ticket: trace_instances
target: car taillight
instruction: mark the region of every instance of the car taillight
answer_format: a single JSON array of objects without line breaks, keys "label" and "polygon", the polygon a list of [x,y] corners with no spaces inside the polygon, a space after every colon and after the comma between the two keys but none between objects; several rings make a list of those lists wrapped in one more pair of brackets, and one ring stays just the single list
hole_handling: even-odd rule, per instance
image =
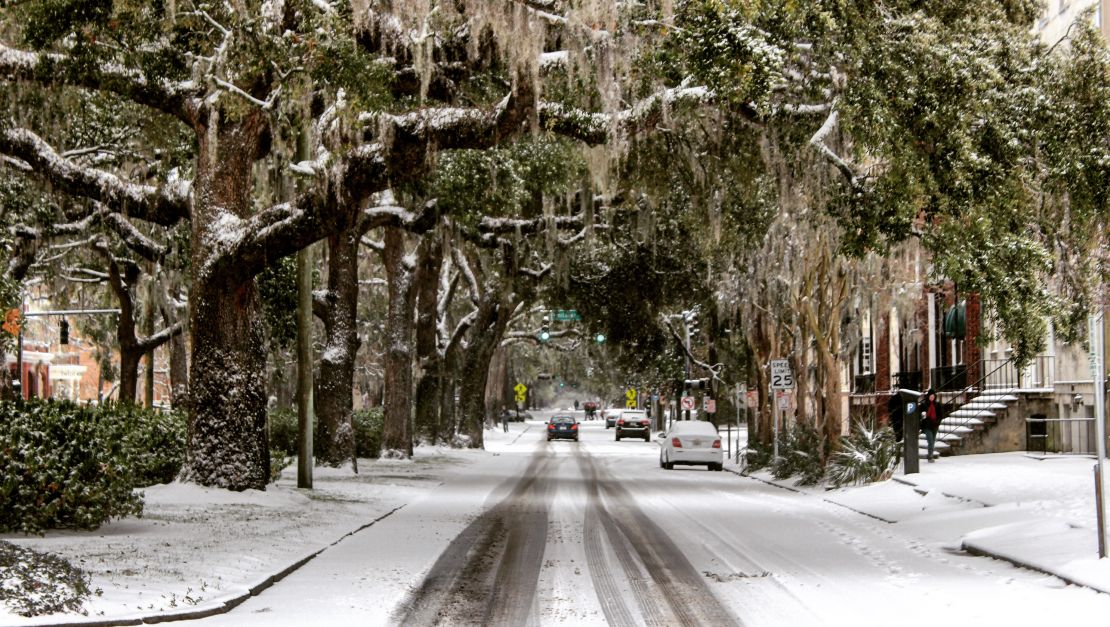
[{"label": "car taillight", "polygon": [[712,448],[716,449],[720,449],[721,447],[721,440],[718,439],[713,442]]},{"label": "car taillight", "polygon": [[616,423],[619,425],[624,425],[625,423],[626,422],[622,419],[621,419]]},{"label": "car taillight", "polygon": [[[573,430],[577,430],[579,425],[576,423],[574,424],[572,424],[571,427]],[[718,445],[719,447],[719,442]]]},{"label": "car taillight", "polygon": [[646,427],[647,426],[650,424],[649,421],[645,420],[640,422],[641,425]]},{"label": "car taillight", "polygon": [[555,425],[553,424],[549,424],[548,427],[549,430],[553,430],[555,429]]},{"label": "car taillight", "polygon": [[675,448],[682,448],[682,446],[681,441],[677,438],[672,438],[672,446]]}]

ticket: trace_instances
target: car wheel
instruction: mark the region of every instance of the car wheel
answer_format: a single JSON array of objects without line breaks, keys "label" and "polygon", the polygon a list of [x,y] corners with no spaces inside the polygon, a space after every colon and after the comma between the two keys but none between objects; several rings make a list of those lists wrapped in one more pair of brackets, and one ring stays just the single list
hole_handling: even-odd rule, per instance
[{"label": "car wheel", "polygon": [[708,469],[712,471],[719,471],[723,470],[723,464],[717,463],[710,463]]},{"label": "car wheel", "polygon": [[615,439],[617,442],[621,441],[622,437],[619,431],[617,431],[616,434]]},{"label": "car wheel", "polygon": [[650,442],[650,434],[645,434],[644,438],[643,438],[645,442]]}]

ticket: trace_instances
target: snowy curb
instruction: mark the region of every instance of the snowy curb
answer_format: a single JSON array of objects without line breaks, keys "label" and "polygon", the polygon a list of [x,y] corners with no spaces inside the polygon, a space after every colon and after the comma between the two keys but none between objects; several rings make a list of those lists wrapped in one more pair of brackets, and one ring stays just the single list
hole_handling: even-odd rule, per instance
[{"label": "snowy curb", "polygon": [[105,627],[128,626],[201,619],[229,612],[252,597],[257,596],[273,585],[301,568],[325,551],[335,546],[344,540],[370,527],[394,514],[406,505],[403,504],[344,534],[335,540],[314,551],[308,553],[274,574],[265,576],[248,586],[246,590],[240,593],[213,600],[208,607],[174,612],[161,612],[156,614],[91,621],[80,621],[39,624],[35,627]]},{"label": "snowy curb", "polygon": [[[742,477],[752,479],[774,487],[800,494],[811,494],[811,492],[789,486],[773,481],[765,479],[752,475],[746,475],[734,468],[725,467],[725,470]],[[891,524],[895,524],[897,521],[887,519],[882,517],[847,505],[826,497],[822,499],[823,501],[846,509],[860,515],[866,516],[884,523]]]},{"label": "snowy curb", "polygon": [[[914,491],[923,496],[936,489],[934,488],[929,488],[913,482],[903,477],[894,476],[890,479],[897,483],[912,487]],[[984,507],[990,507],[993,505],[979,500],[961,496],[937,490],[938,493],[945,497],[957,500],[963,502],[972,503]]]},{"label": "snowy curb", "polygon": [[1067,584],[1088,589],[1098,593],[1110,594],[1110,589],[1063,574],[1057,570],[1039,566],[1028,561],[1015,557],[998,553],[968,541],[965,539],[961,544],[961,548],[969,554],[977,556],[991,558],[1009,563],[1017,567],[1037,572],[1060,579]]}]

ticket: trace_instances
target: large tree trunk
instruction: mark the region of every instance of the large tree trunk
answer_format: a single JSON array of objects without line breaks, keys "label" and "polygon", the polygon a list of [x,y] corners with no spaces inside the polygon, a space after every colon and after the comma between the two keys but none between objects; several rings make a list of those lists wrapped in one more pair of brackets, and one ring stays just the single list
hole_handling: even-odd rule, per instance
[{"label": "large tree trunk", "polygon": [[222,121],[223,111],[208,110],[197,128],[199,148],[191,214],[192,273],[190,296],[192,340],[190,422],[183,478],[205,485],[237,490],[266,488],[269,478],[269,456],[266,420],[264,326],[258,292],[253,278],[233,278],[236,269],[227,264],[215,269],[230,236],[234,237],[239,221],[251,217],[252,170],[254,162],[265,152],[265,117],[259,112],[249,112],[237,121]]},{"label": "large tree trunk", "polygon": [[121,337],[120,360],[120,373],[118,395],[119,402],[130,405],[135,404],[137,397],[138,373],[139,365],[144,355],[143,349],[132,346],[125,347]]},{"label": "large tree trunk", "polygon": [[266,428],[266,404],[264,380],[265,357],[263,325],[259,298],[253,281],[230,287],[220,281],[194,283],[190,300],[194,305],[192,310],[193,348],[188,457],[184,477],[201,484],[237,490],[264,489],[269,479],[269,454]]},{"label": "large tree trunk", "polygon": [[442,369],[437,343],[438,335],[437,331],[440,277],[443,259],[443,247],[433,241],[427,248],[427,254],[421,255],[416,275],[417,318],[416,323],[416,353],[421,373],[416,387],[415,402],[415,428],[417,437],[436,442],[440,433],[440,405],[439,390],[441,385]]},{"label": "large tree trunk", "polygon": [[504,333],[508,316],[502,313],[505,308],[489,299],[481,304],[471,333],[471,339],[464,354],[459,380],[461,408],[462,413],[459,433],[469,438],[468,447],[473,448],[484,448],[483,430],[486,414],[486,387],[491,361]]},{"label": "large tree trunk", "polygon": [[[170,357],[169,364],[169,377],[171,389],[171,406],[176,409],[187,406],[188,394],[188,361],[186,340],[183,332],[174,336],[169,342]],[[169,313],[169,304],[162,311],[165,326],[171,326],[176,323],[176,317]]]},{"label": "large tree trunk", "polygon": [[405,232],[399,228],[386,226],[384,238],[384,261],[388,286],[388,303],[386,324],[387,342],[385,358],[385,392],[384,423],[382,443],[384,457],[411,457],[413,450],[412,417],[412,390],[413,336],[414,330],[412,272],[404,265],[405,245]]},{"label": "large tree trunk", "polygon": [[358,251],[360,235],[357,229],[350,229],[329,238],[327,309],[325,320],[325,349],[320,361],[316,390],[316,416],[318,421],[315,448],[317,463],[336,466],[354,457],[353,402],[355,359],[359,346],[356,323],[358,296]]}]

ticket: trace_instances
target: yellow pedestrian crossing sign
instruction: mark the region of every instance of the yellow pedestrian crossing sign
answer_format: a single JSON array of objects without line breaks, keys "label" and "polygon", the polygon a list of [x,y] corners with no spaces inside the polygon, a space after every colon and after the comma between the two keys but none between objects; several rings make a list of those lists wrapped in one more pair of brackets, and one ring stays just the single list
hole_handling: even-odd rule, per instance
[{"label": "yellow pedestrian crossing sign", "polygon": [[636,389],[632,388],[627,389],[625,394],[628,401],[633,402],[636,400],[637,394]]},{"label": "yellow pedestrian crossing sign", "polygon": [[515,396],[515,402],[520,403],[524,403],[526,399],[527,386],[521,383],[517,383],[513,388],[516,393]]}]

